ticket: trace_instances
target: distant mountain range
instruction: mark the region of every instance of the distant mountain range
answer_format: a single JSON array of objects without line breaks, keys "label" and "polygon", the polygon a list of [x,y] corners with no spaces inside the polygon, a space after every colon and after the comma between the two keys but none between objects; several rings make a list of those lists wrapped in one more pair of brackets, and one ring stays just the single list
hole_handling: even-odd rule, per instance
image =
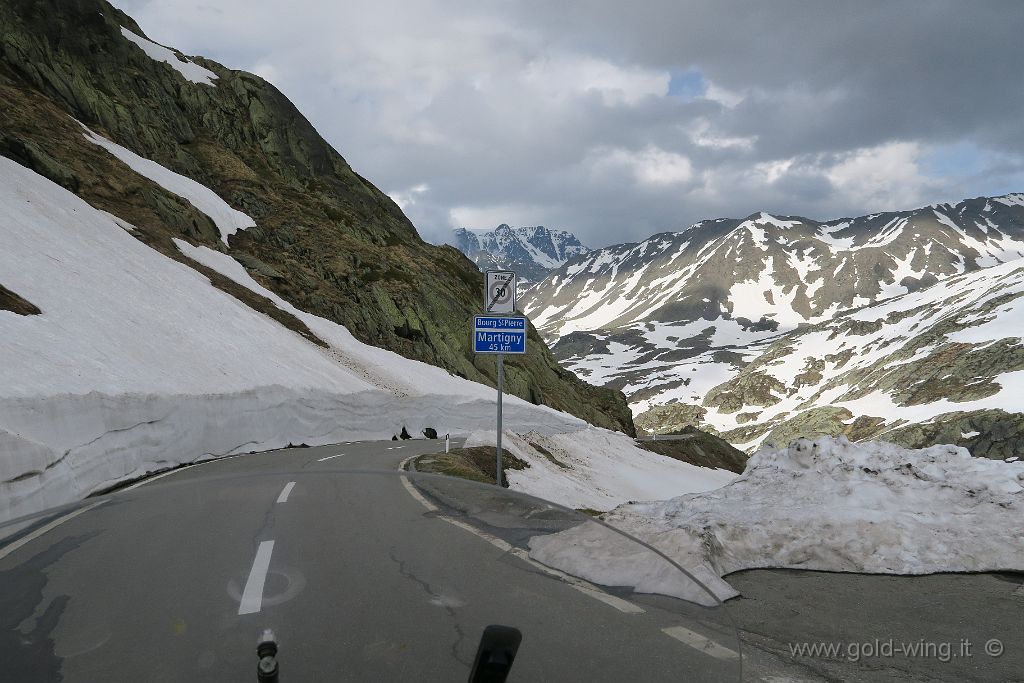
[{"label": "distant mountain range", "polygon": [[473,231],[463,228],[455,229],[455,247],[476,263],[482,272],[491,269],[510,270],[518,273],[522,290],[543,279],[550,271],[564,265],[568,260],[590,252],[570,231],[551,230],[543,226],[513,228],[505,223],[490,231]]},{"label": "distant mountain range", "polygon": [[[934,417],[934,410],[900,410],[911,405],[938,402],[951,412],[967,387],[986,386],[990,396],[1002,396],[1014,382],[991,375],[1024,369],[1023,326],[1010,326],[1011,309],[981,309],[944,287],[956,287],[964,292],[1005,290],[1007,298],[1024,277],[1024,270],[1012,267],[1024,254],[1024,194],[1015,194],[826,222],[758,212],[744,219],[705,220],[682,232],[658,234],[638,244],[622,244],[592,251],[553,271],[527,294],[523,308],[566,365],[592,382],[624,390],[641,426],[653,430],[677,429],[688,424],[713,428],[749,449],[770,438],[816,431],[798,414],[850,400],[876,385],[845,372],[864,363],[906,363],[903,386],[880,389],[891,403],[851,404],[838,423],[818,424],[821,433],[838,433],[861,417],[884,418],[877,429],[857,432],[865,438],[899,422],[920,424]],[[927,391],[904,395],[908,387],[954,367],[935,363],[935,353],[977,360],[975,352],[1002,348],[1001,362],[990,366],[956,366],[955,379],[930,381]],[[972,334],[969,348],[934,327],[940,319],[951,325],[998,321]],[[878,356],[878,348],[919,350],[918,356]],[[822,341],[839,336],[848,343],[840,350]],[[767,406],[788,405],[785,415]],[[811,385],[829,393],[808,392]]]}]

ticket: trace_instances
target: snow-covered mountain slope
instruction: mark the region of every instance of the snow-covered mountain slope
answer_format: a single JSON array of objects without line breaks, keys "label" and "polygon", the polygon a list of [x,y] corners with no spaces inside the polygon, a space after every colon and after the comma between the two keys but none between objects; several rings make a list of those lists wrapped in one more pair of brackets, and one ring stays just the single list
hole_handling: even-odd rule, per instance
[{"label": "snow-covered mountain slope", "polygon": [[[103,0],[48,3],[44,12],[31,0],[0,1],[0,156],[12,159],[134,227],[131,236],[175,261],[187,262],[173,240],[179,239],[232,255],[259,284],[299,310],[344,326],[361,342],[442,368],[453,375],[486,384],[496,382],[496,363],[474,362],[465,321],[480,308],[481,272],[454,248],[425,243],[397,204],[365,178],[359,175],[280,91],[260,77],[157,44],[132,18]],[[509,361],[506,388],[522,399],[570,412],[592,423],[633,433],[632,417],[622,393],[589,386],[556,364],[547,345],[532,331],[527,353]],[[212,270],[203,270],[214,285],[312,341],[316,337],[301,320]]]},{"label": "snow-covered mountain slope", "polygon": [[641,427],[665,429],[700,423],[705,397],[714,387],[733,378],[772,343],[800,327],[827,321],[840,312],[927,288],[942,279],[1016,260],[1024,254],[1024,195],[1017,194],[824,223],[798,218],[756,214],[745,219],[704,221],[680,233],[661,233],[643,242],[600,249],[573,260],[530,290],[523,304],[534,323],[553,342],[556,356],[586,380],[625,391]]},{"label": "snow-covered mountain slope", "polygon": [[776,217],[762,212],[742,220],[722,219],[701,222],[680,233],[662,233],[637,244],[626,244],[595,250],[564,265],[532,289],[523,307],[543,335],[554,341],[572,332],[619,328],[639,321],[688,322],[699,319],[733,319],[745,324],[783,330],[829,318],[836,312],[911,291],[935,282],[939,278],[1024,257],[1024,194],[990,199],[982,198],[902,212],[885,213],[824,223],[797,217]]},{"label": "snow-covered mountain slope", "polygon": [[[290,442],[320,444],[355,438],[386,438],[405,426],[413,433],[430,426],[444,432],[464,432],[493,426],[493,389],[358,341],[340,324],[302,312],[255,282],[240,264],[224,253],[178,240],[177,247],[205,273],[219,273],[280,310],[301,320],[316,337],[306,338],[212,284],[209,277],[158,252],[131,235],[132,225],[94,208],[65,189],[0,156],[0,209],[3,213],[0,285],[27,304],[20,312],[0,310],[0,521],[71,501],[125,479],[157,469],[210,456],[281,447]],[[506,398],[506,425],[548,432],[582,428],[586,423],[566,414],[512,397]]]},{"label": "snow-covered mountain slope", "polygon": [[952,443],[968,447],[974,454],[995,457],[1024,456],[1024,263],[1023,259],[946,279],[928,288],[837,315],[833,319],[782,336],[744,366],[739,374],[704,394],[702,420],[724,434],[727,439],[750,448],[764,442],[785,443],[796,437],[823,434],[844,434],[854,439],[880,439],[913,446],[929,443]]},{"label": "snow-covered mountain slope", "polygon": [[454,231],[455,246],[475,263],[482,271],[490,269],[501,269],[514,271],[519,275],[523,289],[541,280],[550,272],[574,258],[590,251],[570,232],[549,229],[542,226],[512,228],[505,223],[492,230],[483,232],[459,228]]}]

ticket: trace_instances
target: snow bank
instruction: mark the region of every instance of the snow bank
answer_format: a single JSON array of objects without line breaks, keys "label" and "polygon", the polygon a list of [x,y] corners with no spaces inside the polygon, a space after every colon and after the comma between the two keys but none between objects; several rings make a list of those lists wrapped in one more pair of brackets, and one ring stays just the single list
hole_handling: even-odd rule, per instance
[{"label": "snow bank", "polygon": [[[275,297],[276,304],[299,315],[330,347],[321,348],[215,287],[200,273],[159,253],[132,237],[121,221],[93,208],[70,192],[0,156],[0,245],[0,283],[38,305],[41,315],[25,316],[0,311],[0,521],[63,503],[149,471],[218,455],[268,449],[301,442],[313,445],[354,439],[388,438],[404,424],[413,434],[430,425],[441,432],[464,433],[493,424],[494,398],[490,388],[451,376],[442,369],[359,343],[340,325],[300,312]],[[585,423],[572,416],[509,396],[504,404],[510,425],[545,432],[579,429]],[[197,258],[269,297],[229,256],[183,244]]]},{"label": "snow bank", "polygon": [[[475,400],[457,401],[440,399],[436,396],[401,397],[382,391],[367,391],[356,394],[277,386],[258,386],[247,390],[209,394],[70,394],[28,398],[0,399],[0,522],[79,499],[117,483],[172,466],[227,455],[282,448],[293,442],[314,446],[352,440],[387,439],[404,425],[414,435],[431,426],[440,432],[463,433],[494,420],[494,401]],[[565,429],[568,420],[525,403],[511,406],[510,420],[542,430]]]},{"label": "snow bank", "polygon": [[121,26],[121,32],[124,37],[142,49],[152,59],[166,63],[172,67],[186,79],[193,83],[214,86],[213,81],[218,78],[214,72],[186,59],[182,59],[172,50],[144,38]]},{"label": "snow bank", "polygon": [[[575,509],[608,510],[627,501],[663,499],[685,493],[702,492],[719,488],[738,476],[726,470],[699,467],[639,448],[633,439],[620,433],[589,426],[585,429],[548,434],[503,432],[503,449],[528,463],[528,469],[506,471],[509,487]],[[707,605],[738,594],[709,567],[683,563],[693,576],[689,577],[661,556],[597,523],[587,523],[561,533],[536,536],[529,540],[530,557],[551,567],[595,583],[612,586],[629,586],[638,592],[664,594]],[[496,431],[477,431],[468,436],[466,447],[495,445]]]},{"label": "snow bank", "polygon": [[587,522],[565,532],[531,537],[528,543],[530,558],[569,574],[603,586],[628,586],[636,592],[673,596],[698,604],[710,606],[738,594],[708,567],[697,567],[692,577],[683,572],[675,565],[646,547],[596,522]]},{"label": "snow bank", "polygon": [[[706,491],[720,487],[738,476],[726,470],[699,467],[639,448],[630,437],[620,433],[598,428],[590,427],[553,434],[503,432],[503,448],[530,465],[525,470],[507,470],[509,487],[575,509],[609,510],[628,501],[647,500],[660,500],[685,493]],[[468,436],[466,447],[496,444],[495,431],[479,431]]]},{"label": "snow bank", "polygon": [[240,230],[256,226],[255,221],[248,215],[231,207],[211,189],[185,176],[176,173],[151,160],[145,158],[93,132],[83,125],[85,136],[89,141],[105,149],[136,172],[159,185],[168,191],[185,199],[197,209],[211,218],[219,229],[223,243],[227,245],[229,236]]},{"label": "snow bank", "polygon": [[[606,522],[647,542],[699,576],[712,572],[720,576],[742,569],[770,567],[873,573],[916,574],[950,571],[1024,570],[1024,539],[1019,532],[1024,510],[1024,464],[973,458],[965,448],[938,445],[917,451],[879,442],[853,444],[841,437],[794,441],[787,449],[762,449],[751,458],[743,475],[718,490],[685,495],[663,502],[626,504],[606,515]],[[719,587],[719,597],[731,597]]]}]

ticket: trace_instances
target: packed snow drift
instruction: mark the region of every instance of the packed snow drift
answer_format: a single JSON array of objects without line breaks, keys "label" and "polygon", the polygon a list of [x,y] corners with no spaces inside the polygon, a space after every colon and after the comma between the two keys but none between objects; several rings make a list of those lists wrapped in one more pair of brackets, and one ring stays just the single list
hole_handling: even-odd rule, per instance
[{"label": "packed snow drift", "polygon": [[[700,467],[640,448],[625,434],[593,427],[585,429],[545,434],[535,432],[520,434],[503,430],[503,448],[529,465],[526,469],[506,471],[509,487],[570,508],[606,511],[629,501],[661,500],[682,494],[716,489],[733,480],[738,475],[726,470]],[[496,434],[493,430],[473,432],[467,439],[465,447],[495,445]]]},{"label": "packed snow drift", "polygon": [[[800,439],[781,449],[764,448],[751,457],[745,473],[720,489],[679,496],[668,501],[625,504],[603,517],[607,523],[651,544],[703,580],[722,600],[737,594],[723,582],[706,580],[744,569],[774,567],[832,571],[903,574],[965,571],[1024,570],[1024,539],[1019,532],[1024,513],[1024,463],[973,458],[964,447],[938,446],[915,450],[879,442],[852,444],[844,437],[813,440]],[[572,534],[586,533],[580,528],[564,532],[564,544],[577,543]]]}]

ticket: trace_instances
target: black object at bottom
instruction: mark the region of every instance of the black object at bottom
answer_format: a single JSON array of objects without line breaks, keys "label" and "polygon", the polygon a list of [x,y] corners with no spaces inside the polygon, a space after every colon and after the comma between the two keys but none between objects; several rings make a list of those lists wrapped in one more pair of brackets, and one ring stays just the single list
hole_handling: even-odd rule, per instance
[{"label": "black object at bottom", "polygon": [[504,683],[510,671],[523,636],[519,630],[513,627],[497,625],[490,625],[485,628],[478,649],[468,683]]},{"label": "black object at bottom", "polygon": [[258,641],[257,650],[257,655],[259,658],[257,673],[258,677],[258,683],[278,683],[279,679],[279,668],[276,660],[276,656],[278,651],[278,646],[272,630],[266,628],[261,635]]}]

